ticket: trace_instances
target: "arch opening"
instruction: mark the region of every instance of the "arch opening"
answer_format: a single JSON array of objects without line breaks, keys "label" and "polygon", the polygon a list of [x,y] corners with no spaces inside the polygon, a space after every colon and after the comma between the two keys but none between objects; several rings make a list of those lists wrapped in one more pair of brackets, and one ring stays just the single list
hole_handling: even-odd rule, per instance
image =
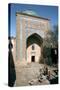
[{"label": "arch opening", "polygon": [[41,55],[41,46],[43,42],[43,39],[41,38],[42,37],[35,33],[33,34],[27,38],[26,42],[27,46],[26,44],[27,54],[27,62],[39,62]]}]

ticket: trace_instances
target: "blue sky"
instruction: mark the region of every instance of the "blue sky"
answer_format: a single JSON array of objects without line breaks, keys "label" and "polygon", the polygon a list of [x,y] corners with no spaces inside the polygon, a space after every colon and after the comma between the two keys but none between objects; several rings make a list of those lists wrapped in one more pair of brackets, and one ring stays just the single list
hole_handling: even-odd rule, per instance
[{"label": "blue sky", "polygon": [[26,4],[11,4],[11,11],[10,15],[11,13],[10,18],[11,16],[10,28],[11,36],[16,36],[16,12],[19,11],[20,12],[26,10],[31,10],[35,12],[40,16],[42,17],[49,18],[51,21],[52,28],[53,30],[53,26],[58,24],[58,7],[56,6],[51,6],[37,5],[32,5],[28,4],[30,5]]}]

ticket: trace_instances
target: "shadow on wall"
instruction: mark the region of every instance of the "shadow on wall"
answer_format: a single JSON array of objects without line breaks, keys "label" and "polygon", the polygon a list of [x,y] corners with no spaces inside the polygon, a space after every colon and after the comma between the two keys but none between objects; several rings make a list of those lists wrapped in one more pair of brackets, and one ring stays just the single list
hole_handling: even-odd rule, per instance
[{"label": "shadow on wall", "polygon": [[47,47],[43,47],[43,54],[44,62],[49,65],[58,64],[58,47],[56,48]]},{"label": "shadow on wall", "polygon": [[26,48],[27,48],[31,45],[35,43],[41,47],[42,43],[43,43],[43,39],[41,38],[42,37],[35,33],[33,34],[27,38],[26,42],[27,46]]},{"label": "shadow on wall", "polygon": [[12,51],[13,45],[11,41],[11,38],[9,38],[9,44],[8,49],[9,47],[8,58],[8,86],[13,87],[15,83],[16,78],[16,74],[14,62]]}]

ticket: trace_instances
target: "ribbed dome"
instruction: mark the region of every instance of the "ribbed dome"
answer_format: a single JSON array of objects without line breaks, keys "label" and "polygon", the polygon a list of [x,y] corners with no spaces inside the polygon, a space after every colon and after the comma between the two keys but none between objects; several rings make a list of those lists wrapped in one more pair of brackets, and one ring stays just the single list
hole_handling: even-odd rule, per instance
[{"label": "ribbed dome", "polygon": [[26,10],[22,12],[29,15],[37,16],[39,15],[35,12],[31,10]]}]

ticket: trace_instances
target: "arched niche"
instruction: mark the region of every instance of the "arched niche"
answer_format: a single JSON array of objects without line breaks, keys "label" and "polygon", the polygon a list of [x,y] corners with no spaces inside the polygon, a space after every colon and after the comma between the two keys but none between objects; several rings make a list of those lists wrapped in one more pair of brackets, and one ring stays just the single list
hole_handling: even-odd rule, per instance
[{"label": "arched niche", "polygon": [[39,62],[41,55],[41,48],[43,41],[43,40],[40,35],[39,35],[35,33],[31,35],[27,38],[26,43],[26,47],[27,53],[26,51],[27,57],[27,62]]}]

